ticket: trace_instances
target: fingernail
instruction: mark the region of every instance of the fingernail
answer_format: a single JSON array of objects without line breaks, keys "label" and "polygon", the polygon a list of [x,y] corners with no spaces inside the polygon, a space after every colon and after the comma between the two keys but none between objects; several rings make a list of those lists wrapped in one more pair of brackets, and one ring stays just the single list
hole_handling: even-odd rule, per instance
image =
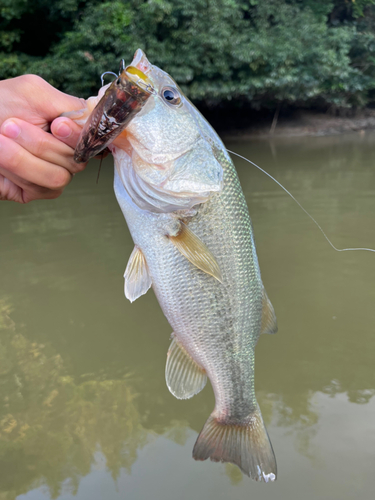
[{"label": "fingernail", "polygon": [[1,128],[1,133],[9,138],[14,139],[18,137],[21,131],[20,127],[13,121],[12,120],[8,120],[3,123],[3,124]]},{"label": "fingernail", "polygon": [[59,125],[58,125],[54,135],[57,137],[63,138],[67,138],[71,135],[72,131],[72,129],[64,122]]}]

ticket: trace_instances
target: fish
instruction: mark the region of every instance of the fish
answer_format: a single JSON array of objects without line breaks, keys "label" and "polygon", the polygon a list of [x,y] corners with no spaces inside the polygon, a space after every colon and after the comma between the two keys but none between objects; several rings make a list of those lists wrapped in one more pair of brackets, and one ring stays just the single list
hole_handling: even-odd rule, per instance
[{"label": "fish", "polygon": [[254,386],[254,350],[260,335],[277,333],[275,312],[263,286],[255,245],[253,229],[248,209],[234,165],[224,145],[212,127],[183,93],[171,76],[150,62],[142,50],[138,48],[131,65],[146,75],[154,90],[138,114],[131,119],[124,130],[108,146],[113,155],[115,164],[114,187],[116,197],[125,218],[135,245],[125,270],[124,295],[132,302],[152,288],[173,331],[165,369],[166,385],[176,398],[187,399],[200,392],[210,379],[215,397],[215,406],[198,437],[192,452],[195,460],[233,463],[254,480],[271,483],[277,476],[276,458],[257,401]]}]

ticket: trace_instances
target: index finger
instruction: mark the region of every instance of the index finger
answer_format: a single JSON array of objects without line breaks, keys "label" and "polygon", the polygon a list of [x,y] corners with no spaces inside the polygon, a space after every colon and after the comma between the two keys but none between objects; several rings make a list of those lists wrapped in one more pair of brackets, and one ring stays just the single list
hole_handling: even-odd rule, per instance
[{"label": "index finger", "polygon": [[0,129],[0,133],[11,139],[35,157],[55,165],[63,167],[73,174],[84,169],[85,164],[77,164],[73,158],[73,149],[53,136],[53,135],[42,130],[38,127],[30,124],[22,120],[12,118],[3,123]]}]

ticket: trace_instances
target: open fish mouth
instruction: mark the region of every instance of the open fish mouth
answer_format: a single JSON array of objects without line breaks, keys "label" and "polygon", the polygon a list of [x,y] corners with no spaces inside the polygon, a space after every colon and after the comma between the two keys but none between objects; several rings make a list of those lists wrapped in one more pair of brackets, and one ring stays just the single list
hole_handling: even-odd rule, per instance
[{"label": "open fish mouth", "polygon": [[74,160],[78,163],[86,162],[101,152],[119,135],[142,108],[147,101],[151,94],[155,93],[150,80],[144,73],[134,66],[129,66],[124,68],[118,77],[111,84],[107,89],[97,105],[90,115],[83,128],[74,153]]}]

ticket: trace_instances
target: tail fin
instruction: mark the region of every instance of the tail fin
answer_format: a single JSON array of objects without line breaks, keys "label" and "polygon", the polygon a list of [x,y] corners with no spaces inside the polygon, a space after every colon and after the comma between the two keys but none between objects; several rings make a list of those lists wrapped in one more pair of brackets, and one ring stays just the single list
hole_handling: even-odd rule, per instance
[{"label": "tail fin", "polygon": [[212,461],[221,462],[229,462],[238,466],[242,471],[253,479],[267,482],[275,480],[277,475],[277,469],[275,456],[265,427],[259,407],[243,421],[235,423],[217,419],[211,414],[198,437],[193,450],[193,458],[196,460],[205,460],[209,457]]}]

